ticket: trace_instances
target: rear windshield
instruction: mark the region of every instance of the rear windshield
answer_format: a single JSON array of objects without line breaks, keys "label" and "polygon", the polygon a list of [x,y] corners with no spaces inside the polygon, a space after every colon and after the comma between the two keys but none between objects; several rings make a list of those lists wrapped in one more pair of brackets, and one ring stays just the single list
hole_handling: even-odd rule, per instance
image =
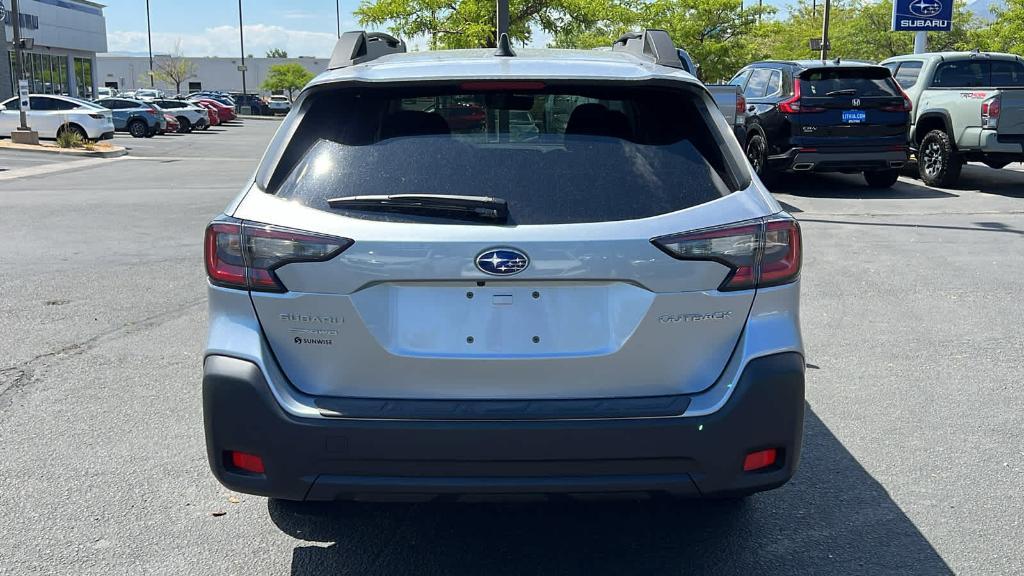
[{"label": "rear windshield", "polygon": [[884,96],[899,96],[898,89],[888,69],[880,67],[863,68],[850,67],[844,68],[815,69],[803,72],[799,77],[801,93],[803,96],[820,97],[834,95],[846,95],[863,97]]},{"label": "rear windshield", "polygon": [[964,60],[943,63],[937,69],[932,85],[936,87],[959,88],[965,87],[1024,86],[1024,65],[1014,61],[997,60],[992,61]]},{"label": "rear windshield", "polygon": [[467,84],[457,88],[421,89],[413,92],[390,89],[353,89],[315,94],[270,183],[269,191],[302,204],[358,218],[393,221],[451,223],[442,216],[330,208],[328,199],[352,196],[413,194],[499,197],[508,202],[508,224],[557,224],[638,219],[676,211],[717,199],[738,189],[742,181],[737,162],[726,158],[732,152],[702,101],[687,92],[652,89],[592,88],[556,89],[532,86],[527,90],[506,91],[503,86],[471,90]]}]

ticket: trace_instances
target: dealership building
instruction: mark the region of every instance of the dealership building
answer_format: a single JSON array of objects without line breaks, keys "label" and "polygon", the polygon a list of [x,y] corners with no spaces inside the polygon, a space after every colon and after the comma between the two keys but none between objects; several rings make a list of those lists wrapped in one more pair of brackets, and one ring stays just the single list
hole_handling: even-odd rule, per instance
[{"label": "dealership building", "polygon": [[[23,70],[33,93],[66,94],[90,99],[95,93],[98,82],[95,74],[96,54],[107,51],[106,25],[103,11],[104,5],[86,0],[19,0],[21,34],[24,39],[31,39],[32,47],[22,51]],[[16,83],[14,70],[13,33],[13,15],[9,13],[11,0],[0,0],[3,6],[4,24],[2,31],[4,45],[8,46],[8,58],[0,58],[0,100],[14,96]]]},{"label": "dealership building", "polygon": [[[192,74],[181,84],[181,92],[186,93],[204,90],[231,92],[242,92],[242,63],[240,57],[196,57],[185,59],[192,65]],[[149,70],[149,60],[147,56],[129,56],[113,54],[99,54],[96,63],[96,78],[99,85],[123,91],[133,91],[137,89],[150,87]],[[268,93],[261,88],[272,66],[287,63],[298,63],[315,75],[327,70],[329,58],[300,57],[296,58],[247,58],[244,65],[245,85],[247,93],[262,94]],[[177,86],[158,81],[154,82],[156,88],[173,94]],[[154,54],[154,61],[158,67],[161,60],[169,57],[168,55]]]}]

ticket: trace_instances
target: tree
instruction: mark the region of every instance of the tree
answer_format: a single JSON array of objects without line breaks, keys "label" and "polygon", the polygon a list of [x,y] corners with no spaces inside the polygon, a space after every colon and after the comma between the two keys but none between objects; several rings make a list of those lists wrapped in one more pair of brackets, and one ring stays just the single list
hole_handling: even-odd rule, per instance
[{"label": "tree", "polygon": [[274,48],[266,51],[266,58],[288,58],[288,54],[287,51],[279,48]]},{"label": "tree", "polygon": [[994,6],[992,10],[994,19],[987,27],[978,29],[971,38],[977,47],[997,51],[1024,54],[1024,0],[1006,0],[1002,7]]},{"label": "tree", "polygon": [[[427,37],[431,49],[495,47],[497,42],[495,4],[494,0],[363,0],[355,14],[363,26],[387,27],[392,33],[405,38]],[[588,30],[607,20],[606,15],[620,12],[615,5],[641,1],[629,0],[620,3],[613,0],[510,0],[509,36],[516,42],[529,43],[535,28],[553,35],[561,29]]]},{"label": "tree", "polygon": [[[914,32],[891,32],[892,0],[833,0],[830,28],[831,57],[875,62],[889,57],[913,52]],[[820,38],[822,13],[821,1],[816,12],[812,12],[812,4],[803,0],[790,13],[787,19],[767,25],[764,50],[776,58],[815,58],[818,54],[809,47],[810,38]],[[956,2],[952,32],[932,32],[928,33],[929,49],[933,51],[962,50],[976,47],[974,38],[981,22],[966,9],[965,1]]]},{"label": "tree", "polygon": [[287,91],[290,99],[295,91],[300,90],[314,78],[314,74],[305,69],[301,64],[295,63],[288,63],[271,66],[262,87],[265,90],[273,92],[278,91]]},{"label": "tree", "polygon": [[196,64],[182,55],[181,41],[178,40],[171,55],[163,56],[157,56],[154,60],[153,76],[155,80],[168,84],[174,84],[176,93],[181,94],[181,85],[189,79],[196,77]]}]

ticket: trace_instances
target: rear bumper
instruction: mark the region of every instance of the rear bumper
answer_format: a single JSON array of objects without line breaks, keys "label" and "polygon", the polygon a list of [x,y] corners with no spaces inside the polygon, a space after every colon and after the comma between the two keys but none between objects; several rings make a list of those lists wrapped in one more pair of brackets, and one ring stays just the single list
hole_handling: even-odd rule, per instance
[{"label": "rear bumper", "polygon": [[798,172],[806,171],[821,172],[856,172],[895,169],[903,167],[908,160],[908,150],[888,150],[882,149],[874,151],[836,149],[832,150],[818,148],[813,151],[805,151],[801,148],[792,148],[784,154],[768,158],[770,167],[778,170]]},{"label": "rear bumper", "polygon": [[[208,459],[216,479],[234,491],[293,500],[382,499],[418,500],[444,495],[454,499],[462,495],[545,494],[571,495],[657,493],[698,497],[738,495],[780,487],[794,475],[801,450],[804,403],[804,360],[799,353],[782,353],[749,361],[728,402],[713,414],[696,417],[480,421],[298,418],[282,411],[257,365],[227,356],[209,356],[204,365],[203,396]],[[235,450],[261,455],[267,473],[258,475],[229,470],[225,465],[224,451]],[[741,469],[746,453],[767,448],[778,448],[781,460],[773,468],[745,473]]]}]

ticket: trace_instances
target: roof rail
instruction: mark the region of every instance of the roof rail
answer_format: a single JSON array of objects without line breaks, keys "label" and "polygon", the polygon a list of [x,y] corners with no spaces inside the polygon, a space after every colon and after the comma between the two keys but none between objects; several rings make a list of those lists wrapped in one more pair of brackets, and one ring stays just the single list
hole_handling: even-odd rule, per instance
[{"label": "roof rail", "polygon": [[388,54],[401,53],[406,53],[406,46],[403,41],[385,33],[379,32],[351,31],[342,34],[337,42],[327,70],[333,70],[367,62]]},{"label": "roof rail", "polygon": [[671,38],[665,30],[655,29],[644,29],[643,31],[625,33],[613,43],[612,50],[630,53],[659,65],[680,69],[684,68]]}]

